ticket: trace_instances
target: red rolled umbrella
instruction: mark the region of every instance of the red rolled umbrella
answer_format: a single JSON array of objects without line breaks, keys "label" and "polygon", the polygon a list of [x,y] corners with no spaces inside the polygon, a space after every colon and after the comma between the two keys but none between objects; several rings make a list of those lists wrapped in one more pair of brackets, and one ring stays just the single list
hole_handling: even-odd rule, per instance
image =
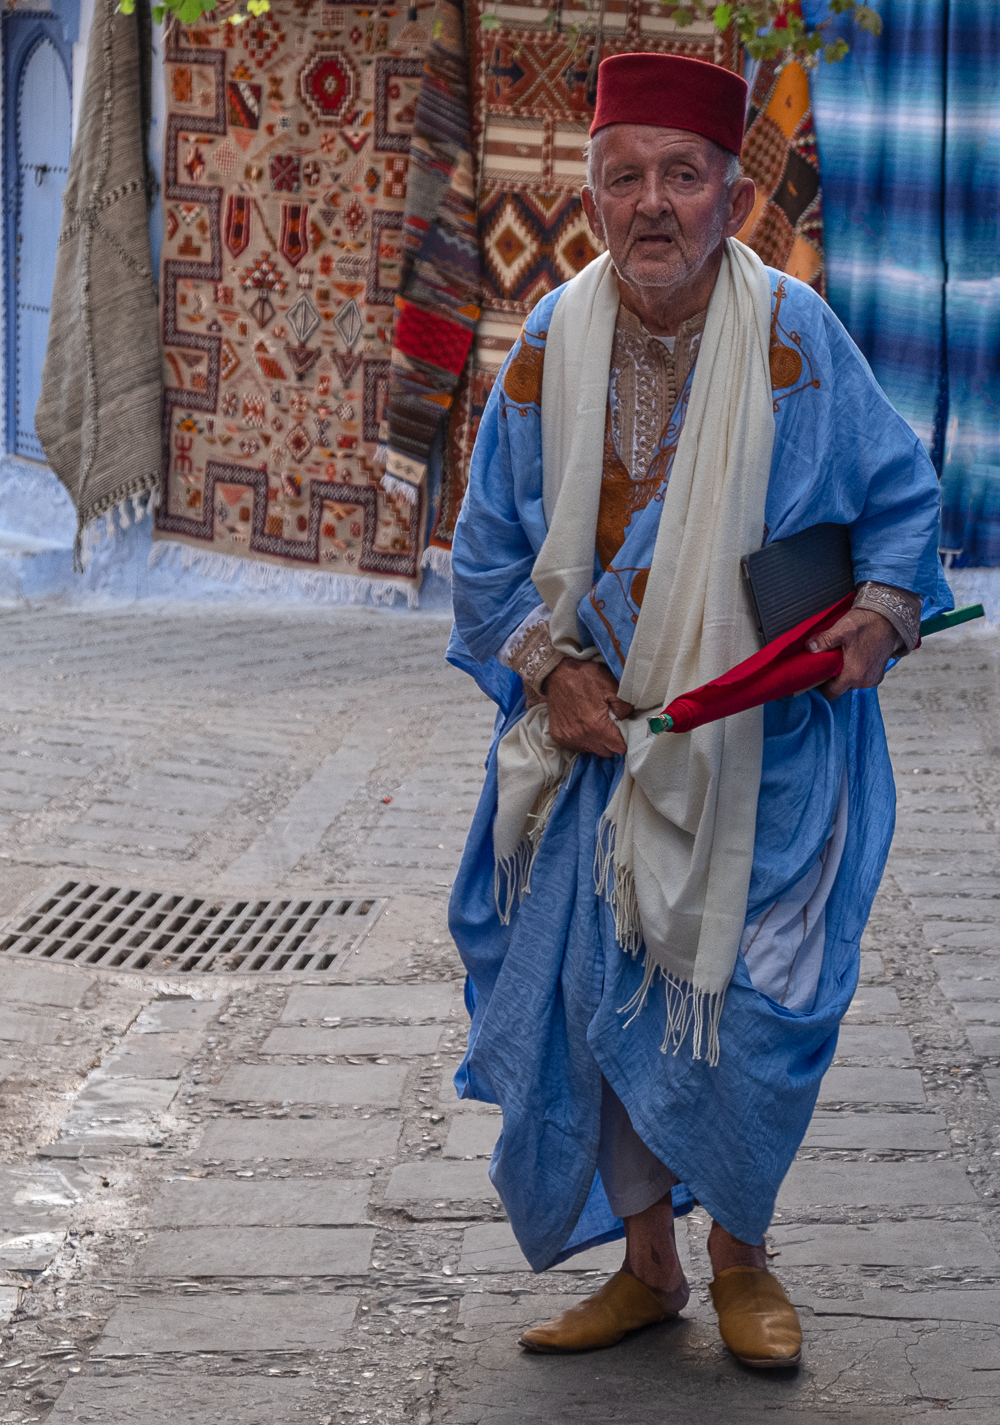
[{"label": "red rolled umbrella", "polygon": [[807,640],[828,629],[853,607],[855,596],[852,592],[827,609],[806,619],[718,678],[673,700],[660,715],[648,719],[651,732],[687,732],[703,725],[782,697],[811,689],[836,677],[843,667],[843,654],[840,648],[812,654],[806,647]]},{"label": "red rolled umbrella", "polygon": [[[833,626],[854,605],[853,591],[835,604],[805,620],[792,629],[765,645],[761,650],[716,679],[673,700],[662,713],[647,720],[654,735],[666,731],[681,733],[782,697],[808,690],[835,678],[844,667],[841,648],[815,653],[807,651],[807,640]],[[920,638],[985,616],[982,604],[964,606],[921,622]]]}]

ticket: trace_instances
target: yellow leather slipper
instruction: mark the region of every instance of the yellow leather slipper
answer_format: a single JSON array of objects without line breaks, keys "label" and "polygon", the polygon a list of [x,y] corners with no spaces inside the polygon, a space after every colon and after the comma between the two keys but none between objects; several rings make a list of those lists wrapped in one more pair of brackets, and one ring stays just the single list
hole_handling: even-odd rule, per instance
[{"label": "yellow leather slipper", "polygon": [[802,1334],[797,1314],[780,1283],[767,1269],[737,1266],[721,1271],[710,1284],[712,1299],[718,1315],[720,1333],[726,1346],[743,1364],[760,1369],[787,1367],[798,1364],[801,1354]]},{"label": "yellow leather slipper", "polygon": [[628,1332],[673,1318],[677,1313],[666,1312],[655,1294],[636,1278],[620,1270],[592,1296],[561,1314],[525,1331],[519,1339],[519,1344],[528,1351],[540,1353],[560,1353],[598,1349],[616,1345]]}]

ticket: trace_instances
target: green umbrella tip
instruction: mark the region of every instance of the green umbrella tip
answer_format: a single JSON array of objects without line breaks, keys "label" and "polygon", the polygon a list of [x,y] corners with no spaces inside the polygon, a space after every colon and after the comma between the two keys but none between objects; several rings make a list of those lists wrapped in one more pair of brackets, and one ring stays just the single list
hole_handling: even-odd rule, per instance
[{"label": "green umbrella tip", "polygon": [[673,718],[664,712],[663,714],[649,718],[648,723],[651,732],[655,735],[672,730],[674,725]]}]

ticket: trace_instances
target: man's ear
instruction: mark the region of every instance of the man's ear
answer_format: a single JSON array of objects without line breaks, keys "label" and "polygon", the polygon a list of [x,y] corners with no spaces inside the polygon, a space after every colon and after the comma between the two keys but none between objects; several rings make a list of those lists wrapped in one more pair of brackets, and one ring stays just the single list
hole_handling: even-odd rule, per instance
[{"label": "man's ear", "polygon": [[737,180],[731,191],[731,217],[725,228],[725,237],[734,236],[740,232],[752,212],[756,195],[755,183],[750,178],[744,177]]},{"label": "man's ear", "polygon": [[603,226],[598,208],[591,189],[585,185],[581,191],[581,200],[591,231],[599,241],[606,244]]}]

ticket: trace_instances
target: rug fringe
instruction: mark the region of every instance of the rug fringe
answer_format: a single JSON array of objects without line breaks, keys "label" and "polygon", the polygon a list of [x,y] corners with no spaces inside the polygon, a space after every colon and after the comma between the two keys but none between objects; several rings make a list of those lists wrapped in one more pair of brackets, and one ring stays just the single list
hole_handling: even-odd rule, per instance
[{"label": "rug fringe", "polygon": [[404,596],[410,609],[419,607],[419,593],[417,589],[374,578],[316,571],[286,569],[259,563],[216,551],[199,550],[173,541],[158,541],[153,544],[148,561],[149,568],[154,568],[161,564],[174,565],[184,572],[191,571],[229,584],[239,579],[246,590],[260,592],[322,594],[335,603],[360,604],[370,601],[377,606],[391,605]]},{"label": "rug fringe", "polygon": [[439,546],[430,545],[425,549],[421,562],[421,567],[430,568],[433,573],[451,582],[453,570],[452,559],[452,551]]},{"label": "rug fringe", "polygon": [[412,505],[416,504],[420,495],[419,487],[386,472],[381,478],[380,483],[382,489],[388,494],[396,495]]}]

